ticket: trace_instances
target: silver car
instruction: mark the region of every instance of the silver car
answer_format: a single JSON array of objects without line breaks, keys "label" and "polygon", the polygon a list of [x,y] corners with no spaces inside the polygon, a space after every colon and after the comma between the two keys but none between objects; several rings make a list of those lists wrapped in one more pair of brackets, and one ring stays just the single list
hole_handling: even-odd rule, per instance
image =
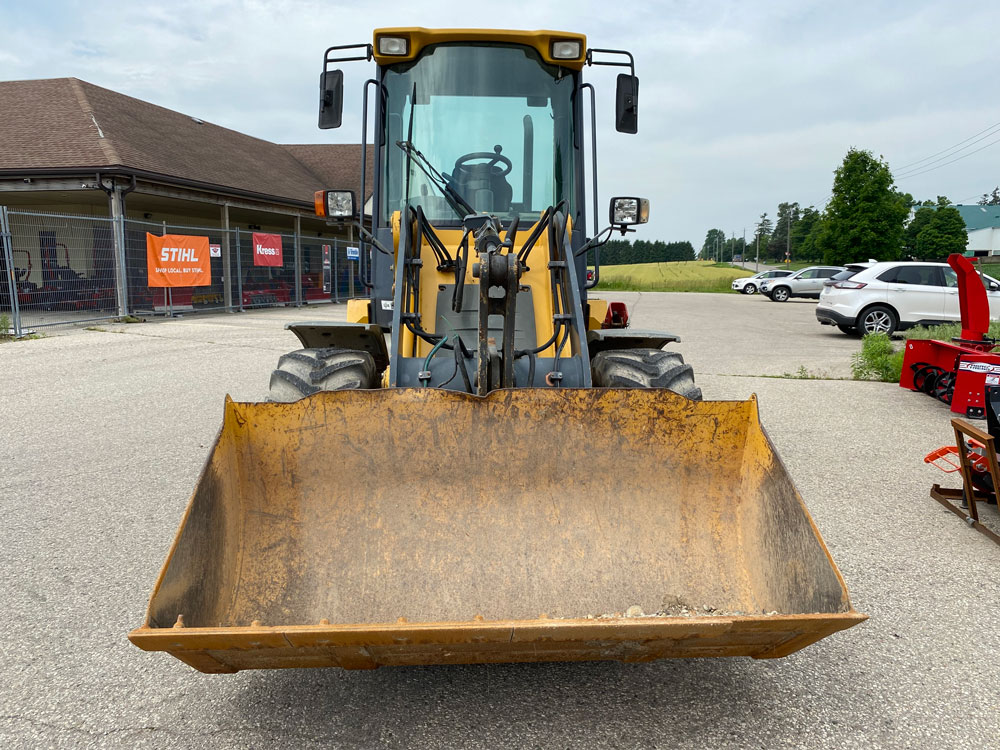
[{"label": "silver car", "polygon": [[793,297],[819,298],[825,281],[846,269],[840,266],[812,266],[800,270],[785,278],[767,280],[760,285],[760,292],[776,302],[784,302]]},{"label": "silver car", "polygon": [[762,271],[749,277],[743,277],[736,279],[732,282],[732,289],[739,292],[750,295],[755,294],[764,281],[789,276],[794,272],[783,269]]}]

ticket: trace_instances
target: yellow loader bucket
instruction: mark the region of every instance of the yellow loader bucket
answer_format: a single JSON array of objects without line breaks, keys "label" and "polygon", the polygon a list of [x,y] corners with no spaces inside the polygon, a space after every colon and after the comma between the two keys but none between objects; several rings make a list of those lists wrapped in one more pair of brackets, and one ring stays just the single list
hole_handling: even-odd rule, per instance
[{"label": "yellow loader bucket", "polygon": [[232,672],[243,669],[334,666],[353,668],[399,665],[609,659],[643,661],[666,657],[783,656],[866,618],[852,609],[847,590],[797,491],[759,424],[756,402],[693,402],[664,390],[528,389],[497,391],[483,398],[434,388],[325,392],[292,404],[226,402],[224,425],[194,492],[149,604],[146,623],[128,636],[140,649],[166,651],[202,672]]}]

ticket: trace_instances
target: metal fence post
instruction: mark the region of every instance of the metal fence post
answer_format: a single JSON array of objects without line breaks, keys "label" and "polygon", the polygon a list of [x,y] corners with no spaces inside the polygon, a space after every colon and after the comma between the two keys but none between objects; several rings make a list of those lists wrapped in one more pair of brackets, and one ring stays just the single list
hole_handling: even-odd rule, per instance
[{"label": "metal fence post", "polygon": [[294,263],[295,285],[296,307],[301,307],[303,303],[302,286],[301,230],[301,220],[298,214],[294,218]]},{"label": "metal fence post", "polygon": [[236,226],[235,231],[236,257],[237,279],[237,290],[239,302],[239,311],[244,311],[242,284],[241,257],[240,230]]},{"label": "metal fence post", "polygon": [[109,195],[111,212],[112,247],[115,258],[114,264],[118,312],[119,317],[123,317],[128,314],[128,308],[126,292],[127,284],[125,269],[124,224],[123,201],[120,188],[114,183]]},{"label": "metal fence post", "polygon": [[335,238],[332,243],[332,254],[333,278],[334,300],[339,303],[340,302],[339,285],[339,276],[337,262],[338,242]]},{"label": "metal fence post", "polygon": [[17,285],[14,274],[12,243],[8,214],[6,206],[0,206],[0,244],[2,248],[5,266],[7,270],[7,283],[10,295],[12,324],[14,336],[19,339],[23,334],[21,326]]},{"label": "metal fence post", "polygon": [[229,208],[229,203],[224,203],[221,210],[222,214],[222,246],[223,272],[224,282],[223,286],[224,304],[228,312],[233,313],[232,286],[232,281],[231,277],[232,267],[230,251],[231,241],[230,233]]},{"label": "metal fence post", "polygon": [[120,311],[123,316],[128,316],[130,313],[126,256],[125,215],[121,214],[113,229],[117,236],[117,241],[113,242],[113,245],[117,245],[116,250],[119,272],[119,305]]}]

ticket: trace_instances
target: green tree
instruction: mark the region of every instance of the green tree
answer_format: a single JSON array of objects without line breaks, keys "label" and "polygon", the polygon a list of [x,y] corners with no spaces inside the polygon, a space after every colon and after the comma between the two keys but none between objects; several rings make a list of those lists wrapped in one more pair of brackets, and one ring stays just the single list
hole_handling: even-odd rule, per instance
[{"label": "green tree", "polygon": [[802,210],[798,221],[793,223],[791,241],[793,252],[798,260],[816,261],[821,259],[822,253],[816,250],[815,241],[809,243],[808,241],[813,232],[813,228],[822,220],[821,215],[812,205]]},{"label": "green tree", "polygon": [[824,263],[841,265],[852,261],[872,259],[880,261],[899,259],[903,243],[904,223],[909,213],[912,197],[895,190],[893,177],[886,162],[873,156],[871,152],[851,148],[835,173],[831,199],[826,208],[826,227],[821,240]]},{"label": "green tree", "polygon": [[916,212],[906,231],[907,246],[913,255],[924,260],[942,260],[952,253],[964,253],[968,243],[968,235],[965,224],[960,213],[948,200],[945,196],[938,196],[937,202],[925,201]]},{"label": "green tree", "polygon": [[977,203],[980,205],[1000,205],[1000,186],[998,186],[990,193],[985,193]]},{"label": "green tree", "polygon": [[825,213],[816,212],[815,216],[808,231],[803,240],[799,250],[800,256],[804,259],[815,261],[822,259],[827,240],[828,226],[828,220]]},{"label": "green tree", "polygon": [[[799,205],[796,201],[795,203],[780,203],[778,207],[777,219],[771,236],[768,242],[768,255],[772,257],[784,257],[787,250],[791,250],[790,257],[796,257],[794,242],[794,227],[801,217]],[[790,248],[789,236],[790,228],[793,235],[793,241]]]},{"label": "green tree", "polygon": [[724,247],[725,239],[725,234],[723,230],[717,229],[709,229],[700,252],[700,258],[704,260],[709,259],[715,259],[718,248]]},{"label": "green tree", "polygon": [[[695,259],[695,252],[692,244],[688,241],[665,242],[661,240],[651,241],[637,240],[633,243],[627,240],[609,240],[600,249],[600,260],[602,265],[617,265],[652,262],[683,261],[690,261]],[[590,250],[588,254],[588,264],[594,264],[594,251]]]},{"label": "green tree", "polygon": [[907,253],[911,256],[917,256],[917,238],[921,231],[929,225],[934,217],[936,205],[933,201],[923,201],[915,210],[913,217],[907,226],[904,233],[904,247]]},{"label": "green tree", "polygon": [[767,212],[761,214],[755,228],[753,239],[755,250],[759,247],[763,258],[767,256],[768,243],[773,231],[773,221],[768,217]]},{"label": "green tree", "polygon": [[691,261],[695,260],[695,251],[692,245],[689,241],[677,241],[668,243],[667,244],[668,261]]}]

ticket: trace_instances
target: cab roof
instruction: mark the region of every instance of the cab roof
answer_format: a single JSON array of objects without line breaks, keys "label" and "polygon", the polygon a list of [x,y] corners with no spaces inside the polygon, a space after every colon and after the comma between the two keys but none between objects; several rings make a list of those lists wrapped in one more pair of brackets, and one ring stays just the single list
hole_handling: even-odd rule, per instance
[{"label": "cab roof", "polygon": [[[378,65],[386,65],[415,59],[422,49],[428,45],[449,42],[494,42],[523,45],[535,48],[545,62],[580,71],[585,64],[587,55],[586,35],[563,31],[541,30],[530,31],[520,30],[470,29],[428,29],[420,27],[394,27],[375,29],[373,37],[373,55]],[[402,37],[408,40],[408,49],[405,55],[384,55],[379,52],[379,41],[380,37]],[[580,56],[574,59],[552,58],[552,44],[559,41],[580,41]]]}]

